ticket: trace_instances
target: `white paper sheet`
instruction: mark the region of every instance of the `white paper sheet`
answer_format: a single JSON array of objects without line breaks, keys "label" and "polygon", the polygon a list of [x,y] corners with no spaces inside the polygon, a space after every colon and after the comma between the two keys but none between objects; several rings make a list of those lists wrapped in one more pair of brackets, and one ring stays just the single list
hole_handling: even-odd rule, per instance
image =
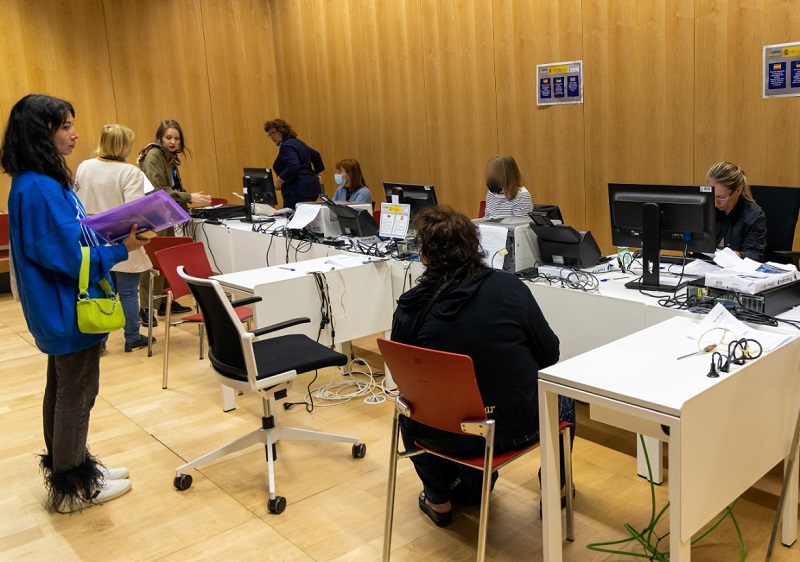
[{"label": "white paper sheet", "polygon": [[486,254],[484,261],[485,264],[496,269],[502,269],[505,259],[505,252],[500,252],[506,249],[508,234],[508,228],[486,224],[479,224],[480,243]]},{"label": "white paper sheet", "polygon": [[320,209],[320,205],[298,205],[292,218],[288,223],[287,228],[292,229],[302,229],[313,221],[318,215]]}]

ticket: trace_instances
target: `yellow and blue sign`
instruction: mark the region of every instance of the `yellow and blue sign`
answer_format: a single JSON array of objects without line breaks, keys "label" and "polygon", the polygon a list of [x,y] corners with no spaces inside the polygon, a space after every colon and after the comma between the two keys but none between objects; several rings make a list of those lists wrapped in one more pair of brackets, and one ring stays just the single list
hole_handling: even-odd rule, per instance
[{"label": "yellow and blue sign", "polygon": [[764,46],[763,51],[763,77],[762,92],[764,98],[800,96],[800,42]]},{"label": "yellow and blue sign", "polygon": [[537,105],[575,104],[583,102],[582,61],[574,61],[537,65],[537,78],[538,82]]}]

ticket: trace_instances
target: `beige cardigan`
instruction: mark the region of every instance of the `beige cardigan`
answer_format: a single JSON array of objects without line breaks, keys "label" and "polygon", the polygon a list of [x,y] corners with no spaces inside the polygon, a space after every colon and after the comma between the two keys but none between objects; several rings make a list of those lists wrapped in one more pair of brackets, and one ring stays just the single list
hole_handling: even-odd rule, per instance
[{"label": "beige cardigan", "polygon": [[[76,171],[77,194],[88,214],[96,214],[116,207],[144,196],[146,178],[143,172],[133,165],[128,163],[95,158],[81,163]],[[141,248],[129,254],[128,259],[113,266],[112,271],[128,273],[140,273],[152,269],[152,264],[144,249]]]}]

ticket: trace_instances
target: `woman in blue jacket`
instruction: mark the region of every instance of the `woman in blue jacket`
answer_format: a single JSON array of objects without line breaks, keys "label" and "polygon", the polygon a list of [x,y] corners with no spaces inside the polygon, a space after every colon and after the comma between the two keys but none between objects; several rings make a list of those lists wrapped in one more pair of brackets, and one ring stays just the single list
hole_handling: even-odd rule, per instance
[{"label": "woman in blue jacket", "polygon": [[104,246],[78,220],[87,215],[73,189],[73,180],[64,158],[72,152],[78,138],[74,125],[74,109],[68,102],[48,96],[28,95],[17,102],[10,112],[0,152],[0,164],[12,178],[8,203],[11,253],[18,290],[26,322],[38,348],[48,356],[43,411],[43,423],[46,452],[41,457],[41,466],[45,474],[49,509],[63,513],[74,511],[118,497],[132,488],[125,469],[108,469],[98,462],[86,449],[90,412],[98,392],[101,345],[107,334],[84,334],[78,330],[76,304],[83,245],[90,247],[90,295],[97,297],[103,296],[97,282],[108,277],[112,266],[127,259],[129,253],[144,245],[135,236],[135,224],[123,244]]},{"label": "woman in blue jacket", "polygon": [[289,124],[281,118],[265,122],[264,129],[270,138],[279,148],[279,153],[272,166],[277,176],[275,180],[275,188],[282,192],[284,207],[294,209],[297,203],[314,201],[318,198],[322,191],[320,176],[325,169],[320,153],[297,138],[297,134]]}]

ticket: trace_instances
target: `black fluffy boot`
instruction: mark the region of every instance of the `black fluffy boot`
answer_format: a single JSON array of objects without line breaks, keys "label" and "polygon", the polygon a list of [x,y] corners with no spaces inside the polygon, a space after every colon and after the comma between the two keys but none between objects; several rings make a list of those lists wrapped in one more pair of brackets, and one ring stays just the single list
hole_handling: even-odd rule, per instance
[{"label": "black fluffy boot", "polygon": [[76,467],[59,472],[52,472],[52,458],[47,454],[41,456],[40,465],[45,476],[45,486],[48,494],[46,505],[50,512],[65,512],[80,511],[84,502],[90,502],[98,492],[103,483],[102,473],[99,468],[99,463],[92,455],[87,452],[84,461]]}]

